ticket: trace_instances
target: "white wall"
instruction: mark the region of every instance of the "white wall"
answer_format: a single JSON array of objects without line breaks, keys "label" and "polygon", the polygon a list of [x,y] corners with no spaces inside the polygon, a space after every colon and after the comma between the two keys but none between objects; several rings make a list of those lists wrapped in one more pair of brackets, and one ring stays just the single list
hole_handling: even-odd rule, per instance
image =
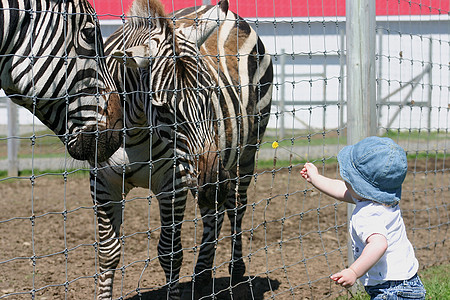
[{"label": "white wall", "polygon": [[[428,127],[428,121],[432,130],[448,128],[449,123],[450,49],[450,31],[448,15],[425,20],[419,17],[398,19],[399,17],[377,19],[377,65],[378,97],[379,101],[400,88],[405,87],[398,93],[389,97],[390,107],[380,105],[379,126],[386,127],[389,123],[392,128],[415,129]],[[323,72],[323,63],[326,63],[326,82],[319,76],[286,76],[284,81],[285,91],[285,101],[304,101],[306,106],[285,107],[289,111],[296,110],[296,116],[309,125],[316,128],[323,128],[324,105],[312,105],[309,110],[308,101],[325,100],[329,102],[338,101],[342,94],[345,101],[345,84],[340,85],[341,79],[338,53],[341,47],[339,33],[345,29],[345,23],[341,19],[329,20],[314,20],[310,22],[300,19],[293,22],[277,22],[275,36],[272,23],[260,25],[260,33],[269,53],[279,55],[283,49],[289,54],[297,54],[302,55],[297,59],[286,58],[287,70],[295,69],[295,73],[310,74]],[[337,105],[331,104],[326,106],[325,128],[336,128],[339,123],[340,114]],[[417,85],[411,95],[412,85],[411,80],[420,74],[429,66],[431,61],[431,86],[429,75],[415,81]],[[304,124],[285,115],[286,128],[306,128]],[[276,66],[275,81],[281,86],[281,70],[278,60],[274,60]],[[406,101],[410,104],[412,99],[415,104],[404,106],[399,112],[399,102]],[[281,100],[280,88],[274,93],[274,100]],[[431,101],[431,113],[428,117],[429,109],[422,106],[429,106],[428,101]],[[269,125],[275,126],[275,117]],[[344,106],[344,121],[346,110]]]},{"label": "white wall", "polygon": [[[266,46],[266,51],[273,56],[275,77],[274,82],[274,103],[281,101],[283,88],[285,105],[284,112],[277,106],[272,107],[273,115],[268,126],[273,127],[279,126],[283,115],[286,129],[294,128],[299,129],[310,127],[322,128],[324,124],[327,129],[339,127],[341,115],[336,103],[345,99],[345,72],[342,78],[340,62],[341,34],[345,29],[345,18],[324,19],[320,18],[295,18],[297,19],[257,20],[249,20],[250,25],[255,28]],[[428,76],[419,80],[414,92],[410,95],[411,87],[410,80],[422,72],[430,64],[430,39],[432,47],[432,89],[430,126],[432,130],[448,128],[449,123],[450,73],[449,69],[450,55],[450,37],[449,16],[429,17],[377,17],[377,29],[382,34],[377,37],[377,63],[378,99],[382,99],[402,86],[408,87],[389,97],[390,107],[381,106],[379,123],[382,128],[391,123],[392,128],[411,129],[427,127],[429,121],[428,108],[420,107],[417,103],[429,102],[430,88]],[[119,24],[102,20],[102,32],[106,36],[112,33]],[[20,124],[32,124],[32,115],[27,111],[20,108]],[[0,103],[0,125],[7,122],[6,109]],[[413,99],[415,106],[405,105],[397,116],[398,103],[407,99],[408,103]],[[285,75],[283,83],[280,61],[283,50],[286,54],[285,61]],[[300,101],[305,105],[291,105]],[[344,121],[346,109],[344,105],[343,110]]]}]

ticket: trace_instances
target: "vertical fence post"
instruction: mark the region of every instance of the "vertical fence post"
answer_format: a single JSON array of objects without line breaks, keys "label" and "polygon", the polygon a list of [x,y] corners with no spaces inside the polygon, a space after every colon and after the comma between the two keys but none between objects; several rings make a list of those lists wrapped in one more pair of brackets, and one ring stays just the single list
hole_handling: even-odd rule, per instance
[{"label": "vertical fence post", "polygon": [[[346,55],[347,66],[347,144],[353,144],[368,136],[376,135],[376,91],[375,68],[375,42],[376,30],[375,1],[371,0],[360,0],[356,1],[346,1],[346,28],[347,56]],[[351,240],[349,237],[348,242],[348,260],[349,265],[354,261],[351,245]],[[349,204],[347,208],[348,218],[348,224],[354,209],[354,205]]]},{"label": "vertical fence post", "polygon": [[428,81],[429,79],[428,86],[428,97],[427,101],[428,111],[428,116],[427,120],[428,130],[431,130],[431,123],[432,107],[431,103],[432,103],[433,80],[432,75],[433,69],[432,71],[433,53],[433,41],[431,37],[430,36],[429,45],[429,55],[428,76]]},{"label": "vertical fence post", "polygon": [[322,78],[324,79],[323,84],[323,91],[322,95],[323,103],[323,108],[322,125],[322,129],[324,133],[326,130],[326,122],[327,102],[327,85],[326,81],[327,77],[327,65],[326,56],[323,63],[323,67]]},{"label": "vertical fence post", "polygon": [[19,136],[18,115],[18,108],[9,98],[7,101],[8,131],[7,149],[8,163],[8,177],[14,177],[18,176],[18,170],[19,172],[18,163],[18,157],[19,141],[16,136]]},{"label": "vertical fence post", "polygon": [[286,57],[285,48],[281,49],[280,62],[280,80],[281,84],[280,89],[280,93],[279,110],[281,111],[280,122],[280,138],[283,139],[285,135],[285,96],[285,73],[286,61]]},{"label": "vertical fence post", "polygon": [[[378,78],[382,78],[383,74],[382,75],[383,70],[382,65],[383,67],[383,60],[381,55],[383,48],[383,30],[381,29],[377,32],[378,40],[378,45],[377,49],[378,55]],[[377,126],[381,124],[382,110],[383,105],[382,88],[382,83],[380,79],[377,85],[377,92],[376,96],[377,98],[377,102],[379,106],[377,114],[378,121]],[[380,130],[376,130],[381,133],[381,129]]]},{"label": "vertical fence post", "polygon": [[344,77],[345,75],[345,71],[344,69],[346,65],[345,46],[345,33],[343,29],[341,29],[340,32],[340,48],[339,53],[340,67],[340,71],[339,75],[341,82],[340,80],[339,89],[339,111],[340,109],[339,116],[339,129],[341,130],[344,126],[345,122],[344,121],[344,102],[345,104],[344,97],[345,99],[344,94],[345,89],[344,87],[345,81]]}]

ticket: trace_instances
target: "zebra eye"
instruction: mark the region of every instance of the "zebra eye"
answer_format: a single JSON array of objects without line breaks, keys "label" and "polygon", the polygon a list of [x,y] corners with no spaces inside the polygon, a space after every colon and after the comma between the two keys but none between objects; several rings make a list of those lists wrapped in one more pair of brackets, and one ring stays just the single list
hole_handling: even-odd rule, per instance
[{"label": "zebra eye", "polygon": [[81,32],[84,38],[88,43],[92,43],[95,42],[96,34],[96,28],[94,27],[86,27],[81,30]]}]

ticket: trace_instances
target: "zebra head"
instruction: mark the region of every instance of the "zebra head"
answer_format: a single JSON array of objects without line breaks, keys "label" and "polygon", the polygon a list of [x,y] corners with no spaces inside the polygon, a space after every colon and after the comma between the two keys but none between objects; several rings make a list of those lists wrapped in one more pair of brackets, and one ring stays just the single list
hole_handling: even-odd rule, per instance
[{"label": "zebra head", "polygon": [[103,52],[103,42],[95,12],[87,0],[56,0],[10,1],[2,0],[1,16],[3,32],[0,32],[0,48],[1,86],[12,101],[26,108],[58,135],[66,146],[69,153],[75,159],[101,162],[109,158],[121,145],[122,110],[116,86],[107,68]]},{"label": "zebra head", "polygon": [[218,28],[225,19],[228,11],[228,0],[221,1],[215,6],[203,6],[198,8],[196,20],[174,20],[165,14],[161,2],[153,0],[136,0],[131,7],[129,27],[133,29],[126,36],[125,46],[112,52],[112,56],[129,69],[137,70],[138,76],[129,76],[139,78],[139,89],[143,91],[140,103],[147,115],[149,125],[158,125],[159,135],[169,143],[176,143],[176,156],[188,161],[190,173],[196,180],[187,180],[198,188],[200,206],[215,207],[215,198],[220,206],[225,200],[229,186],[229,173],[224,169],[220,156],[214,111],[213,106],[218,104],[220,93],[216,79],[211,75],[204,57],[199,50],[201,46]]}]

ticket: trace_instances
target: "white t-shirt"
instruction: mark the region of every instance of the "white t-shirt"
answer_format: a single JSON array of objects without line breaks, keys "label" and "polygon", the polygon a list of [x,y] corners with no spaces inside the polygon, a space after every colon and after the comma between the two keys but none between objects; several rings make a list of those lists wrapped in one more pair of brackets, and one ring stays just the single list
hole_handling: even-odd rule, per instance
[{"label": "white t-shirt", "polygon": [[399,205],[394,207],[386,206],[380,204],[372,201],[360,201],[353,199],[356,205],[356,207],[352,215],[349,229],[352,240],[353,253],[355,260],[360,256],[366,244],[366,239],[376,232],[383,235],[387,238],[388,247],[385,253],[375,265],[365,274],[360,279],[364,286],[370,286],[379,284],[389,280],[405,280],[410,278],[417,273],[419,265],[418,261],[415,256],[413,247],[407,237],[406,232]]}]

